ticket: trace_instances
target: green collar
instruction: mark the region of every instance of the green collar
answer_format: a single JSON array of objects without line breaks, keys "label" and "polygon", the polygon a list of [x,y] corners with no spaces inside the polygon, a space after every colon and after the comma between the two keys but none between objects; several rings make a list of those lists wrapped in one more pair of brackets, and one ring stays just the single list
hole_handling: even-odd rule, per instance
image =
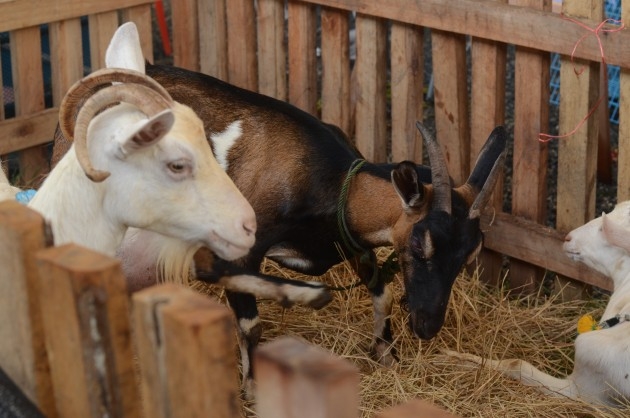
[{"label": "green collar", "polygon": [[339,197],[337,209],[337,215],[338,227],[343,243],[342,251],[342,256],[347,259],[343,252],[343,248],[349,250],[354,257],[358,256],[361,264],[365,264],[371,267],[373,272],[372,277],[367,284],[368,289],[373,290],[376,286],[379,280],[387,283],[393,280],[393,276],[400,271],[396,253],[392,252],[386,261],[379,268],[378,261],[374,252],[361,246],[352,236],[347,226],[345,210],[348,196],[349,186],[352,179],[366,162],[364,159],[356,159],[352,163],[343,182]]}]

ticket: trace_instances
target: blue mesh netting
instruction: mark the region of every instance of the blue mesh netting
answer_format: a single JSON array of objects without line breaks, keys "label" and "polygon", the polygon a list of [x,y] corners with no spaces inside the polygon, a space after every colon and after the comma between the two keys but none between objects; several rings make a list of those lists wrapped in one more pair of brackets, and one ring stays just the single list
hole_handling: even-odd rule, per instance
[{"label": "blue mesh netting", "polygon": [[[616,124],[619,122],[618,116],[619,106],[619,74],[620,70],[618,66],[607,65],[608,77],[608,97],[610,116],[610,121]],[[550,104],[559,105],[560,93],[560,58],[559,54],[552,54],[551,60],[550,95]],[[607,18],[619,20],[621,17],[621,4],[620,0],[606,0],[605,5],[605,14]]]}]

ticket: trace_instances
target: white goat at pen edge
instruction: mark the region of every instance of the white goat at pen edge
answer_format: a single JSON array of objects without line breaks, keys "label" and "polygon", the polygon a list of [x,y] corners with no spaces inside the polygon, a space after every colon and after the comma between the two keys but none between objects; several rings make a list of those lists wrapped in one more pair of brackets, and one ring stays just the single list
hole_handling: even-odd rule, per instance
[{"label": "white goat at pen edge", "polygon": [[616,406],[630,401],[630,201],[625,201],[616,205],[614,210],[579,227],[567,234],[563,248],[568,257],[610,277],[613,282],[613,291],[601,318],[594,330],[579,334],[575,341],[574,367],[572,373],[565,378],[557,378],[541,371],[528,362],[518,359],[495,360],[482,358],[476,355],[446,351],[448,355],[492,368],[526,385],[535,387],[546,394],[554,396],[563,396],[573,399],[581,399],[589,403]]}]

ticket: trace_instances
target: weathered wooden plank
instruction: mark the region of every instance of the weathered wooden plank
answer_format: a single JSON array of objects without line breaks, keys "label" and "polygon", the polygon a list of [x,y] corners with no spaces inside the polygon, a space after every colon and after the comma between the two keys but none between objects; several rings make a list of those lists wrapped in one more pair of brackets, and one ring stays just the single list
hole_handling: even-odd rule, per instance
[{"label": "weathered wooden plank", "polygon": [[468,176],[470,169],[470,134],[468,108],[466,52],[466,38],[460,35],[433,30],[431,34],[432,40],[432,55],[434,86],[434,98],[436,135],[444,153],[449,172],[456,184],[462,184]]},{"label": "weathered wooden plank", "polygon": [[[567,232],[585,223],[594,217],[597,155],[598,121],[594,116],[581,123],[595,105],[599,97],[599,63],[580,60],[571,61],[570,56],[562,56],[561,61],[560,79],[561,89],[559,115],[559,134],[568,133],[579,127],[570,137],[558,139],[557,215],[556,229]],[[567,1],[563,3],[563,12],[569,16],[603,19],[603,3],[597,0],[583,1]],[[578,77],[576,69],[582,73]]]},{"label": "weathered wooden plank", "polygon": [[288,5],[288,49],[289,79],[288,98],[290,103],[313,115],[317,115],[317,93],[316,48],[316,16],[314,7],[305,3],[290,1]]},{"label": "weathered wooden plank", "polygon": [[380,19],[362,15],[357,15],[355,24],[356,28],[356,43],[357,55],[353,73],[353,95],[355,99],[355,134],[357,147],[367,160],[374,162],[383,162],[387,161],[386,147],[387,143],[386,98],[386,23]]},{"label": "weathered wooden plank", "polygon": [[[617,201],[620,202],[630,199],[630,68],[621,68],[619,82],[619,127],[617,181]],[[621,17],[624,22],[630,22],[630,12],[629,1],[625,0],[621,12]]]},{"label": "weathered wooden plank", "polygon": [[125,278],[118,260],[73,244],[66,244],[40,251],[37,256],[41,290],[40,302],[45,326],[46,345],[49,356],[57,409],[61,417],[97,417],[110,416],[141,417],[140,402],[135,379],[129,318],[130,314]]},{"label": "weathered wooden plank", "polygon": [[142,4],[151,4],[154,0],[110,0],[106,1],[98,0],[14,0],[6,2],[0,2],[0,31],[9,31],[69,19],[76,18],[82,16],[131,7]]},{"label": "weathered wooden plank", "polygon": [[194,71],[199,71],[200,67],[200,59],[199,54],[200,50],[199,31],[199,26],[197,0],[180,0],[171,2],[173,58],[174,65]]},{"label": "weathered wooden plank", "polygon": [[420,163],[422,162],[422,139],[415,127],[415,122],[423,120],[423,103],[424,67],[423,38],[423,28],[406,24],[392,23],[390,44],[391,80],[391,139],[392,157],[393,161],[411,160]]},{"label": "weathered wooden plank", "polygon": [[282,100],[287,100],[287,80],[286,49],[284,41],[285,33],[285,12],[283,0],[259,0],[257,9],[258,47],[258,91],[263,94]]},{"label": "weathered wooden plank", "polygon": [[[14,31],[10,33],[10,40],[11,56],[16,115],[21,116],[41,111],[45,108],[44,99],[44,92],[41,51],[41,35],[39,26]],[[48,171],[48,163],[45,148],[40,146],[19,153],[20,175],[20,184],[25,187],[38,183],[40,177]]]},{"label": "weathered wooden plank", "polygon": [[322,70],[321,81],[322,85],[321,110],[321,117],[324,122],[334,124],[343,130],[350,138],[353,134],[353,126],[351,116],[350,51],[348,12],[326,8],[322,8],[321,15],[321,52]]},{"label": "weathered wooden plank", "polygon": [[258,91],[258,67],[256,58],[257,42],[255,9],[253,1],[249,0],[231,0],[229,7],[226,7],[227,22],[228,66],[228,81],[237,86],[254,91]]},{"label": "weathered wooden plank", "polygon": [[0,123],[0,155],[19,150],[39,145],[52,141],[54,132],[58,119],[58,108],[51,108],[32,114],[5,120]]},{"label": "weathered wooden plank", "polygon": [[123,22],[134,22],[138,29],[142,51],[143,51],[144,58],[150,62],[154,61],[153,41],[152,20],[152,9],[150,4],[126,8],[122,10],[122,18]]},{"label": "weathered wooden plank", "polygon": [[114,33],[119,25],[119,19],[117,10],[103,13],[93,14],[88,16],[89,33],[90,43],[90,56],[91,72],[105,67],[105,58],[106,50]]},{"label": "weathered wooden plank", "polygon": [[559,274],[608,290],[612,290],[612,281],[607,277],[581,263],[573,261],[567,257],[562,249],[565,234],[553,229],[521,217],[511,215],[506,213],[486,211],[482,217],[482,230],[484,234],[484,243],[485,247],[517,259],[523,260]]},{"label": "weathered wooden plank", "polygon": [[320,417],[353,418],[358,417],[358,387],[359,379],[358,370],[349,362],[326,351],[319,347],[312,346],[290,337],[281,337],[260,347],[255,353],[254,366],[256,381],[257,414],[261,418],[288,418],[292,417],[311,418]]},{"label": "weathered wooden plank", "polygon": [[421,399],[415,399],[403,404],[388,408],[376,414],[374,418],[455,418],[455,415],[452,414],[441,408]]},{"label": "weathered wooden plank", "polygon": [[0,202],[0,323],[0,365],[5,372],[38,407],[48,417],[56,417],[51,375],[45,345],[42,313],[39,301],[40,288],[35,260],[36,252],[51,244],[51,237],[45,233],[43,218],[36,212],[15,201]]},{"label": "weathered wooden plank", "polygon": [[[470,163],[472,168],[476,164],[474,160],[494,127],[505,123],[506,45],[498,42],[476,38],[471,38],[471,136]],[[502,279],[503,267],[503,259],[502,254],[484,249],[479,258],[482,268],[480,272],[482,279],[488,283],[499,284]],[[504,177],[502,173],[495,186],[495,190],[488,203],[488,207],[494,207],[498,212],[502,210],[504,183]],[[507,0],[497,0],[502,3],[507,3]]]},{"label": "weathered wooden plank", "polygon": [[165,284],[145,289],[133,295],[135,332],[140,369],[142,394],[145,416],[154,418],[167,417],[206,417],[229,418],[241,416],[236,351],[235,324],[230,310],[216,301],[186,288],[172,284]]},{"label": "weathered wooden plank", "polygon": [[49,27],[50,41],[51,71],[53,100],[53,104],[58,107],[66,93],[73,83],[83,77],[83,49],[77,46],[77,40],[82,39],[81,32],[81,22],[79,18],[50,23]]},{"label": "weathered wooden plank", "polygon": [[[551,13],[551,1],[548,10],[539,10],[520,6],[510,0],[510,5],[477,0],[460,0],[456,1],[442,0],[386,0],[371,2],[360,0],[300,0],[341,9],[431,28],[527,47],[544,51],[570,55],[577,40],[586,34],[585,29],[555,13]],[[630,31],[625,31],[601,37],[603,47],[606,52],[608,64],[630,67]],[[594,36],[587,36],[575,53],[575,57],[598,61],[600,57],[599,46]],[[600,21],[586,21],[585,22],[590,28],[596,28]]]},{"label": "weathered wooden plank", "polygon": [[225,81],[228,81],[227,34],[226,0],[217,0],[211,1],[205,0],[197,1],[198,13],[200,71],[204,73],[218,78]]},{"label": "weathered wooden plank", "polygon": [[[546,215],[547,171],[548,147],[537,140],[539,133],[548,131],[549,93],[549,71],[550,61],[549,54],[518,46],[515,53],[514,144],[512,188],[513,192],[512,213],[540,223],[544,222]],[[525,293],[532,293],[538,290],[539,284],[544,274],[542,269],[513,260],[510,266],[510,286]],[[551,3],[545,0],[517,0],[517,5],[538,9],[546,8],[550,11]]]}]

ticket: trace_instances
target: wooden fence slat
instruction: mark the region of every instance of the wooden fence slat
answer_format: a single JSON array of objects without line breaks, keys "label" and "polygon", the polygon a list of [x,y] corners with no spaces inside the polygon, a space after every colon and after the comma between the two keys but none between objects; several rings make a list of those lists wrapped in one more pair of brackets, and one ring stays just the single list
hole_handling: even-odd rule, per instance
[{"label": "wooden fence slat", "polygon": [[45,232],[43,218],[36,212],[15,201],[0,202],[0,270],[0,345],[0,365],[5,372],[38,407],[49,418],[56,417],[52,383],[45,347],[42,313],[39,303],[40,290],[35,262],[35,255],[37,251],[51,244]]},{"label": "wooden fence slat", "polygon": [[[471,136],[470,163],[472,168],[476,164],[474,160],[494,127],[505,124],[506,62],[506,45],[498,42],[475,38],[471,38]],[[485,250],[480,254],[479,261],[482,267],[480,273],[482,280],[488,283],[499,284],[502,279],[503,265],[503,257],[500,253],[489,250]],[[502,210],[504,195],[504,175],[501,174],[495,186],[494,193],[488,203],[488,207],[492,207],[498,211]],[[496,0],[506,4],[508,0]]]},{"label": "wooden fence slat", "polygon": [[431,33],[434,88],[435,119],[437,139],[442,148],[450,174],[456,184],[462,184],[468,176],[470,168],[470,138],[467,91],[466,41],[462,35],[456,35],[434,30]]},{"label": "wooden fence slat", "polygon": [[[44,97],[44,89],[42,71],[41,42],[40,27],[33,27],[10,32],[10,39],[11,56],[15,104],[17,116],[38,112],[45,108]],[[20,184],[27,187],[38,182],[39,177],[48,172],[48,163],[44,147],[39,146],[20,152],[19,156],[20,168]]]},{"label": "wooden fence slat", "polygon": [[317,102],[318,98],[317,85],[316,52],[316,16],[314,7],[308,3],[289,1],[288,6],[288,66],[289,76],[288,99],[290,103],[313,115],[317,115]]},{"label": "wooden fence slat", "polygon": [[[515,53],[514,144],[512,188],[513,192],[512,205],[512,214],[540,223],[544,222],[546,213],[548,147],[538,141],[538,133],[548,132],[549,98],[549,75],[550,61],[549,54],[517,46]],[[526,293],[536,292],[545,270],[513,259],[510,265],[510,287]],[[540,9],[547,7],[550,11],[551,3],[545,0],[517,0],[514,4]]]},{"label": "wooden fence slat", "polygon": [[51,108],[33,114],[9,119],[0,122],[0,155],[46,143],[52,140],[58,119],[59,108]]},{"label": "wooden fence slat", "polygon": [[286,54],[286,48],[284,44],[285,30],[285,9],[283,0],[258,0],[257,16],[258,62],[258,91],[263,94],[282,100],[287,100]]},{"label": "wooden fence slat", "polygon": [[356,101],[355,127],[356,145],[366,159],[373,162],[383,162],[387,161],[386,147],[387,143],[386,100],[386,26],[384,21],[380,19],[357,14],[355,23],[356,29],[356,45],[357,55],[353,73],[353,95]]},{"label": "wooden fence slat", "polygon": [[235,324],[230,310],[219,303],[190,289],[172,284],[164,284],[142,290],[133,295],[133,311],[136,345],[140,364],[141,386],[145,417],[153,418],[168,417],[205,417],[230,418],[240,416],[239,389],[236,354]]},{"label": "wooden fence slat", "polygon": [[126,281],[118,260],[73,244],[67,244],[40,251],[37,256],[41,290],[40,302],[44,321],[46,341],[52,375],[57,409],[61,417],[98,417],[109,416],[140,417],[140,403],[134,374]]},{"label": "wooden fence slat", "polygon": [[251,0],[230,0],[230,6],[226,7],[227,25],[227,29],[228,81],[237,86],[254,91],[258,91],[258,69],[256,59],[257,44],[256,23],[254,4]]},{"label": "wooden fence slat", "polygon": [[[594,217],[596,176],[596,159],[591,157],[597,154],[597,118],[588,118],[577,131],[567,138],[558,140],[557,215],[556,226],[559,231],[567,232],[585,223]],[[564,55],[561,59],[560,81],[562,88],[560,103],[559,130],[561,134],[569,132],[579,125],[595,104],[599,96],[599,63],[572,59]],[[583,1],[564,1],[563,12],[573,17],[585,17],[597,20],[603,19],[603,3],[597,0]],[[575,73],[576,65],[581,73],[578,78]]]},{"label": "wooden fence slat", "polygon": [[[619,115],[618,150],[617,193],[617,201],[620,202],[630,199],[630,68],[620,68],[619,91]],[[623,0],[621,12],[621,19],[625,22],[630,22],[630,0]]]},{"label": "wooden fence slat", "polygon": [[389,408],[376,414],[374,418],[455,418],[455,415],[452,414],[443,409],[436,406],[428,402],[419,399],[415,399],[405,403]]},{"label": "wooden fence slat", "polygon": [[78,18],[57,22],[49,24],[50,42],[51,68],[53,105],[59,106],[68,89],[78,80],[83,77],[83,49],[77,46],[77,40],[82,40],[81,25],[81,20]]},{"label": "wooden fence slat", "polygon": [[149,4],[126,8],[122,10],[122,18],[123,22],[128,22],[130,21],[135,23],[138,29],[143,56],[150,62],[154,61],[153,41],[152,20],[152,6]]},{"label": "wooden fence slat", "polygon": [[312,346],[290,337],[282,337],[259,347],[256,351],[253,365],[256,378],[256,410],[260,418],[290,418],[294,417],[309,418],[331,417],[338,418],[357,418],[359,401],[358,392],[359,377],[357,368],[347,361],[319,347]]},{"label": "wooden fence slat", "polygon": [[180,67],[194,71],[199,71],[200,67],[200,62],[199,53],[200,49],[199,42],[199,28],[197,0],[178,0],[171,2],[171,9],[173,42],[173,57],[174,65]]},{"label": "wooden fence slat", "polygon": [[91,72],[105,67],[105,60],[106,50],[114,33],[119,25],[118,11],[109,11],[103,13],[93,14],[88,16],[90,47],[90,52]]},{"label": "wooden fence slat", "polygon": [[423,47],[423,28],[404,24],[392,23],[391,34],[391,126],[392,157],[393,161],[409,160],[422,163],[422,139],[415,125],[416,121],[423,121],[423,113],[424,58]]},{"label": "wooden fence slat", "polygon": [[228,81],[227,35],[226,0],[216,0],[212,1],[204,0],[197,1],[199,22],[198,26],[199,32],[199,47],[200,71],[225,81]]},{"label": "wooden fence slat", "polygon": [[353,128],[351,114],[350,55],[349,25],[348,12],[327,8],[321,8],[321,55],[322,67],[321,82],[322,86],[321,101],[321,117],[324,122],[334,124],[343,130],[351,138],[353,134]]}]

